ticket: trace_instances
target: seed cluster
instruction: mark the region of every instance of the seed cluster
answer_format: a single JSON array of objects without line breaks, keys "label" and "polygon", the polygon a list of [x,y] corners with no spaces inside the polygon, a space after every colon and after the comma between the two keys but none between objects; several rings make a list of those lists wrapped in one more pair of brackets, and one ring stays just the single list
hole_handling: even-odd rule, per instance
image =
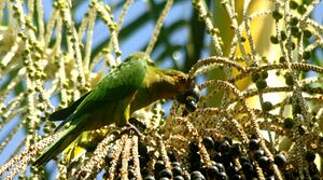
[{"label": "seed cluster", "polygon": [[[299,172],[294,164],[288,160],[288,155],[282,152],[274,152],[274,160],[266,155],[260,144],[260,140],[251,136],[249,143],[245,145],[226,137],[218,139],[208,136],[203,138],[202,143],[192,142],[187,145],[187,152],[185,156],[181,156],[178,152],[173,149],[167,150],[167,156],[170,162],[169,167],[163,159],[162,155],[155,152],[145,143],[139,142],[138,147],[138,156],[123,158],[116,162],[112,150],[105,160],[106,169],[112,170],[113,162],[117,163],[114,170],[106,172],[107,177],[121,178],[124,177],[121,172],[124,166],[122,162],[126,160],[128,164],[126,174],[128,179],[137,179],[139,177],[145,180],[151,180],[160,179],[164,180],[171,179],[180,180],[235,179],[250,179],[262,177],[266,179],[277,179],[273,167],[274,165],[278,167],[281,172],[284,179],[295,179],[299,178]],[[317,166],[314,162],[315,158],[315,153],[311,151],[307,151],[304,156],[306,160],[310,179],[320,179],[320,173]],[[205,147],[210,158],[210,162],[204,162],[201,156],[201,146]],[[140,169],[140,176],[137,176],[134,168],[137,157],[139,159]],[[115,173],[112,177],[110,173]]]}]

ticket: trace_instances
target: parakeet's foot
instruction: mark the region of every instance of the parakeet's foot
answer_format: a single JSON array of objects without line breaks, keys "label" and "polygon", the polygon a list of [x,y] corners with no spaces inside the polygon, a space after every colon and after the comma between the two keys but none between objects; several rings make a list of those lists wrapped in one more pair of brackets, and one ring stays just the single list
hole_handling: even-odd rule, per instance
[{"label": "parakeet's foot", "polygon": [[126,132],[132,130],[134,131],[132,132],[135,132],[137,136],[141,139],[143,136],[143,135],[138,129],[138,128],[131,123],[129,122],[127,122],[126,127],[126,128],[128,128],[123,131]]},{"label": "parakeet's foot", "polygon": [[135,118],[131,118],[127,121],[134,126],[141,132],[145,131],[147,127],[146,124],[140,121]]},{"label": "parakeet's foot", "polygon": [[[126,133],[130,133],[132,129],[132,131],[141,139],[143,136],[143,135],[140,131],[136,126],[129,122],[127,122],[125,126],[123,126],[120,130],[113,132],[115,134],[116,138],[117,139],[122,136],[122,135]],[[138,121],[137,119],[136,121]]]}]

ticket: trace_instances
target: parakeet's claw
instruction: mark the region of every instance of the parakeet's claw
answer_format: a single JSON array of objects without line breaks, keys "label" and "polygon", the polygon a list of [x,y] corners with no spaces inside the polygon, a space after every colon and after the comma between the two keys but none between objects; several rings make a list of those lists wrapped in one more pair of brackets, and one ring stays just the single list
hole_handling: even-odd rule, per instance
[{"label": "parakeet's claw", "polygon": [[138,130],[143,131],[147,128],[146,124],[144,124],[144,123],[140,121],[135,118],[130,118],[128,121],[129,123],[136,127],[137,127]]},{"label": "parakeet's claw", "polygon": [[143,135],[138,128],[129,122],[127,122],[127,124],[121,129],[121,133],[119,130],[120,134],[119,132],[118,136],[124,135],[123,134],[131,132],[131,129],[134,133],[135,131],[135,133],[140,139],[143,138]]},{"label": "parakeet's claw", "polygon": [[130,130],[128,131],[133,130],[133,132],[135,132],[137,136],[141,139],[143,136],[143,134],[139,131],[137,127],[132,124],[128,122],[127,124],[128,128],[125,130]]}]

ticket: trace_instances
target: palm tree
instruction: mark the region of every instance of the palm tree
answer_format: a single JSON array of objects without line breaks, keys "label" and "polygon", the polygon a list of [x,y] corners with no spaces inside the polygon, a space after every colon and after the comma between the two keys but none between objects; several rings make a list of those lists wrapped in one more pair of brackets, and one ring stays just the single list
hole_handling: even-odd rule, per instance
[{"label": "palm tree", "polygon": [[[189,176],[197,178],[261,178],[293,179],[298,178],[318,178],[323,175],[321,161],[323,156],[322,77],[322,60],[323,30],[322,21],[314,15],[322,10],[322,1],[314,0],[267,1],[261,0],[185,1],[181,0],[117,1],[107,2],[97,0],[79,1],[2,0],[0,4],[0,105],[0,175],[8,179],[18,176],[23,179],[56,177],[62,179],[76,177],[80,178],[143,179],[167,177],[185,178]],[[136,51],[145,51],[160,66],[182,70],[197,80],[202,96],[195,112],[187,114],[182,106],[175,101],[159,101],[133,115],[144,125],[142,140],[132,133],[117,133],[113,125],[81,136],[74,142],[52,163],[45,167],[35,167],[30,164],[43,149],[51,144],[59,136],[54,131],[56,124],[46,119],[56,109],[65,107],[93,88],[102,77],[122,62],[125,57]]]}]

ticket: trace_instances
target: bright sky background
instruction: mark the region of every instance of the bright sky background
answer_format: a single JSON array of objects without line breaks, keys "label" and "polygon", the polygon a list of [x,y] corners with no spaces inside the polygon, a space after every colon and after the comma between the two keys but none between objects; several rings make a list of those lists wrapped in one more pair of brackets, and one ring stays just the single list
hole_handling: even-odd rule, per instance
[{"label": "bright sky background", "polygon": [[[125,42],[121,44],[121,49],[123,53],[123,58],[134,52],[138,51],[149,39],[151,35],[154,25],[152,22],[150,22],[138,31]],[[182,1],[184,2],[172,8],[169,15],[165,22],[166,26],[172,22],[180,18],[189,18],[191,15],[191,1]],[[146,10],[147,6],[145,1],[141,0],[135,1],[135,3],[131,6],[125,19],[125,25],[131,22],[134,20]],[[23,139],[24,135],[23,129],[15,135],[13,139],[5,149],[0,155],[0,165],[5,162],[12,152]],[[94,46],[101,42],[108,37],[108,33],[107,29],[103,23],[100,22],[95,25],[94,33],[95,37],[93,41]],[[171,38],[172,43],[173,42],[184,44],[186,39],[182,38],[187,36],[187,30],[180,30],[174,34]],[[322,0],[313,13],[314,17],[318,23],[323,24],[323,2]],[[6,125],[3,130],[0,131],[0,139],[3,139],[10,130],[12,130],[12,127],[19,122],[19,118],[17,118]],[[52,0],[43,0],[44,3],[45,19],[48,19],[50,14],[52,10]],[[80,21],[88,7],[88,2],[86,1],[77,11],[76,20]],[[52,163],[49,163],[47,167],[51,169],[53,168]],[[166,63],[161,65],[164,67],[167,67],[171,65]],[[51,179],[55,179],[55,170],[51,177]],[[120,8],[115,14],[116,18],[120,11]],[[114,0],[111,2],[118,2],[118,0]],[[154,53],[152,56],[154,57]]]}]

